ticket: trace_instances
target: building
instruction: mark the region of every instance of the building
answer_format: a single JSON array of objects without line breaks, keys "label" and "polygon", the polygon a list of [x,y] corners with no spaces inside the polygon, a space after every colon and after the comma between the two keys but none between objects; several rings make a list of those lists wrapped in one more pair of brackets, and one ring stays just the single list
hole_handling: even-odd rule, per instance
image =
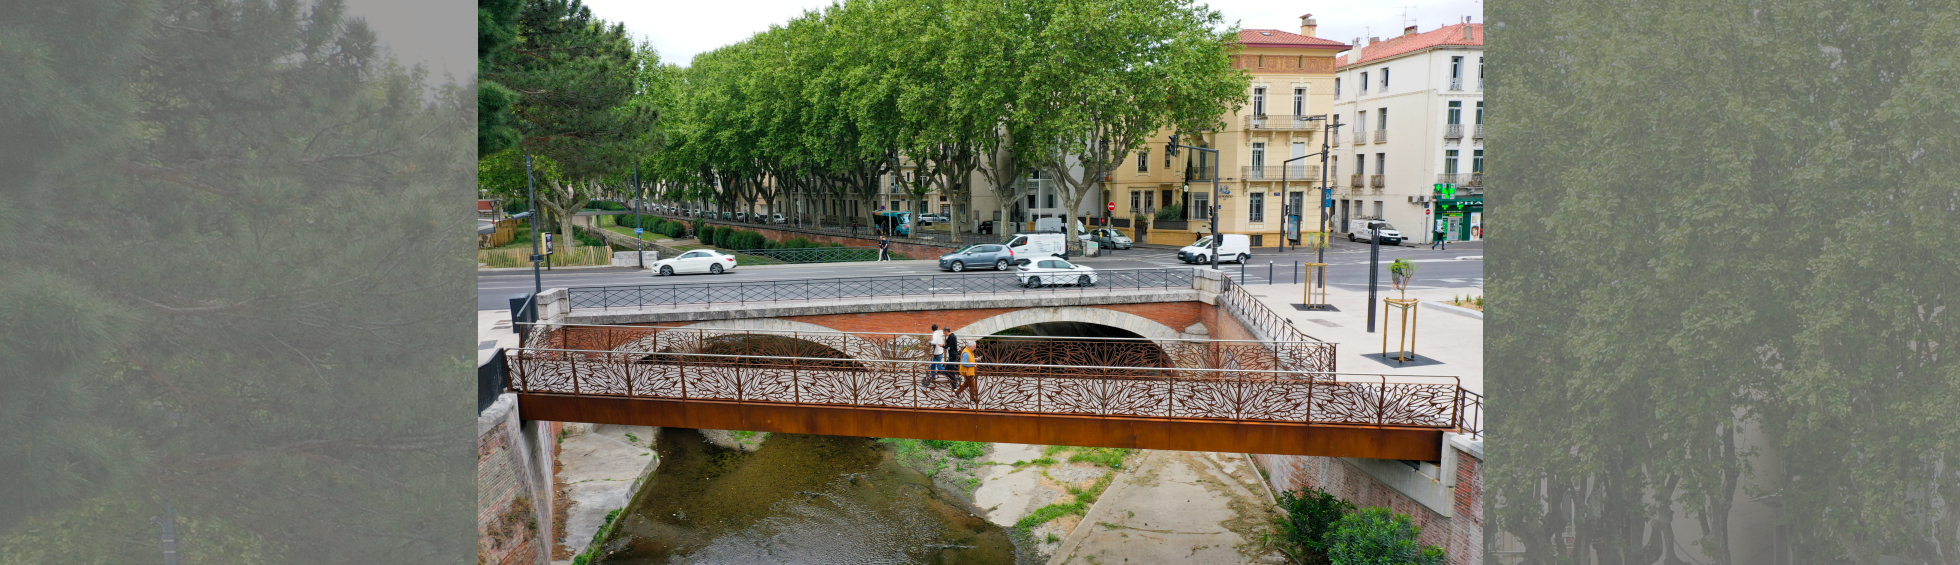
[{"label": "building", "polygon": [[[1355,219],[1384,219],[1417,242],[1429,243],[1438,217],[1446,224],[1449,241],[1481,239],[1483,148],[1483,25],[1464,21],[1419,34],[1413,25],[1400,36],[1384,40],[1375,38],[1336,59],[1334,112],[1343,125],[1331,169],[1339,178],[1334,196],[1337,233],[1344,233]],[[1454,185],[1457,198],[1438,201],[1438,184]]]},{"label": "building", "polygon": [[1240,30],[1233,66],[1250,74],[1246,103],[1237,112],[1222,117],[1223,129],[1202,133],[1203,145],[1218,149],[1219,164],[1210,163],[1203,152],[1181,151],[1175,159],[1165,159],[1169,132],[1163,132],[1112,174],[1110,194],[1117,205],[1116,217],[1152,216],[1166,207],[1181,206],[1182,215],[1152,222],[1149,243],[1187,245],[1209,231],[1213,173],[1220,182],[1217,205],[1220,232],[1248,234],[1254,246],[1274,247],[1298,237],[1288,226],[1295,221],[1300,234],[1319,232],[1320,157],[1287,160],[1321,152],[1324,124],[1320,117],[1332,112],[1336,54],[1351,46],[1315,36],[1316,22],[1310,14],[1301,16],[1299,34],[1270,28]]}]

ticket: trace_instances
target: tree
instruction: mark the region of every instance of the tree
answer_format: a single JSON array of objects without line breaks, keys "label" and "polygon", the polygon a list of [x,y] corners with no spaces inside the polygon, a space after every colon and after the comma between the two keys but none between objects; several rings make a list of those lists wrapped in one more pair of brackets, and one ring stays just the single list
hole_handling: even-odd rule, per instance
[{"label": "tree", "polygon": [[[485,157],[495,154],[515,144],[520,134],[510,108],[518,95],[496,81],[479,79],[477,83],[478,155]],[[486,73],[495,56],[506,49],[517,40],[517,16],[524,0],[479,0],[478,15],[478,68],[479,78]]]},{"label": "tree", "polygon": [[1444,562],[1444,552],[1436,546],[1421,546],[1417,540],[1421,529],[1414,525],[1411,517],[1382,507],[1370,507],[1341,516],[1327,535],[1325,546],[1331,565],[1439,565]]},{"label": "tree", "polygon": [[[1215,29],[1223,21],[1219,13],[1183,0],[1123,0],[1111,2],[1081,1],[1047,2],[1038,18],[1045,23],[1031,39],[1030,50],[1044,55],[1030,58],[1021,84],[1041,86],[1022,89],[1017,108],[1028,128],[1031,162],[1059,182],[1063,206],[1071,219],[1084,198],[1101,189],[1102,180],[1159,130],[1205,130],[1238,105],[1249,83],[1245,73],[1231,69],[1230,56],[1236,32]],[[1065,221],[1072,240],[1077,235],[1074,221]]]},{"label": "tree", "polygon": [[1345,516],[1355,511],[1354,505],[1317,488],[1281,491],[1277,500],[1284,514],[1273,519],[1273,533],[1269,535],[1268,542],[1281,552],[1289,562],[1299,565],[1324,565],[1328,564],[1328,538],[1338,522]]}]

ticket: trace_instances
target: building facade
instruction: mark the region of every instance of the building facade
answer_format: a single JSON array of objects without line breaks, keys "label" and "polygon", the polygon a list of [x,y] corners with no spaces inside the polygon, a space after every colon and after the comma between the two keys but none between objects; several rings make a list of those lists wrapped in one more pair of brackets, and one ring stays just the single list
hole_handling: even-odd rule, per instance
[{"label": "building facade", "polygon": [[[1416,242],[1430,243],[1439,220],[1449,241],[1482,239],[1482,174],[1485,157],[1483,139],[1483,25],[1466,21],[1419,34],[1413,25],[1400,36],[1384,40],[1375,38],[1336,59],[1334,112],[1342,126],[1332,171],[1338,178],[1334,193],[1336,233],[1347,233],[1356,219],[1384,219]],[[1439,184],[1454,188],[1454,197],[1438,190]]]},{"label": "building facade", "polygon": [[[1240,30],[1233,65],[1251,76],[1244,105],[1234,114],[1222,116],[1223,129],[1202,133],[1203,145],[1219,150],[1216,164],[1203,152],[1181,151],[1174,159],[1165,159],[1169,132],[1163,132],[1112,175],[1110,193],[1117,206],[1116,218],[1128,218],[1140,215],[1153,217],[1166,207],[1181,207],[1182,214],[1153,221],[1148,242],[1178,245],[1190,243],[1211,230],[1210,211],[1215,204],[1220,232],[1249,235],[1255,247],[1275,247],[1320,230],[1321,160],[1318,156],[1286,161],[1321,152],[1326,115],[1332,111],[1336,54],[1349,48],[1345,43],[1315,37],[1316,20],[1309,14],[1301,17],[1299,34],[1270,28]],[[1217,175],[1219,190],[1213,202],[1213,175]]]}]

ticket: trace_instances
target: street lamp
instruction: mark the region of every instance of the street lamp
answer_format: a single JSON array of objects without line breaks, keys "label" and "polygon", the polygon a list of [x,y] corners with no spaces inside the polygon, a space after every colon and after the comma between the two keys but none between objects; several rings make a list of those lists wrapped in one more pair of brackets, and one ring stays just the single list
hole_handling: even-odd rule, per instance
[{"label": "street lamp", "polygon": [[1213,179],[1213,186],[1211,198],[1207,212],[1211,221],[1209,257],[1211,261],[1210,267],[1215,270],[1218,268],[1218,256],[1217,249],[1220,238],[1218,221],[1219,199],[1219,175],[1217,170],[1219,159],[1219,150],[1178,144],[1178,136],[1174,134],[1170,138],[1167,150],[1174,157],[1179,147],[1210,153],[1214,167],[1211,175]]},{"label": "street lamp", "polygon": [[[1288,179],[1287,174],[1287,164],[1298,160],[1316,156],[1321,156],[1323,161],[1323,170],[1325,167],[1326,156],[1328,149],[1323,134],[1323,150],[1320,152],[1287,159],[1282,162],[1282,182],[1280,188],[1280,193],[1283,198],[1289,193],[1286,191]],[[1327,116],[1322,115],[1318,116],[1298,116],[1296,120],[1306,122],[1325,120]],[[1297,209],[1290,210],[1293,215],[1299,215],[1302,211]],[[1298,230],[1298,223],[1296,220],[1294,228],[1297,235]],[[1325,223],[1323,220],[1323,236],[1325,233]],[[1289,202],[1288,208],[1294,208]],[[1324,220],[1325,215],[1324,210],[1322,215]]]}]

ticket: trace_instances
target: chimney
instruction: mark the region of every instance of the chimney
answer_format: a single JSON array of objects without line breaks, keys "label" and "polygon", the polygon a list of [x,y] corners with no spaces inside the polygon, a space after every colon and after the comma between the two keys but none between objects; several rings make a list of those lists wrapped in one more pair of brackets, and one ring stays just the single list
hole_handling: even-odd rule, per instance
[{"label": "chimney", "polygon": [[1463,28],[1464,40],[1469,41],[1474,40],[1472,28],[1468,21],[1470,19],[1466,17]]},{"label": "chimney", "polygon": [[1316,30],[1317,24],[1311,13],[1300,16],[1301,28],[1300,34],[1309,37],[1316,37]]},{"label": "chimney", "polygon": [[1407,26],[1404,30],[1404,36],[1413,35],[1417,33],[1417,26]]}]

